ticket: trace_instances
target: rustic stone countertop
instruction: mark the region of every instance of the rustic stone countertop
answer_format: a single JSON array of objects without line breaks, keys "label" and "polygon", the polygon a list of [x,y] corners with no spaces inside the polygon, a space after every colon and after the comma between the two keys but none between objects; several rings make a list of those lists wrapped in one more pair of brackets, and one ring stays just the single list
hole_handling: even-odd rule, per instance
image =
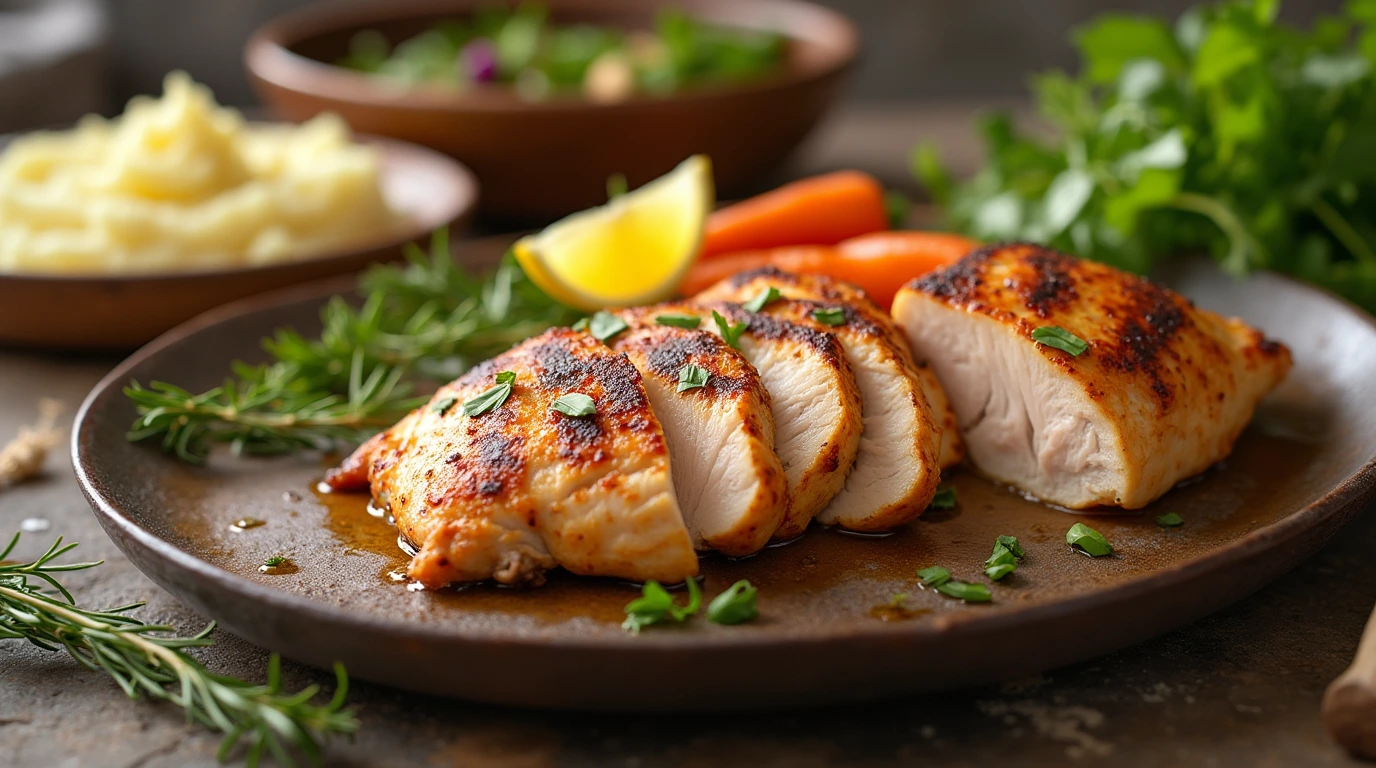
[{"label": "rustic stone countertop", "polygon": [[[1376,517],[1366,514],[1304,565],[1264,590],[1205,620],[1121,653],[1001,686],[849,708],[722,716],[589,715],[522,711],[423,697],[355,681],[349,696],[363,724],[355,740],[333,740],[326,753],[328,765],[459,766],[466,768],[568,766],[666,767],[673,766],[934,766],[1112,764],[1116,766],[1356,766],[1327,738],[1318,716],[1322,690],[1348,663],[1376,595]],[[187,723],[175,705],[128,701],[112,682],[65,657],[12,641],[0,641],[0,764],[19,766],[215,766],[216,736]],[[66,579],[79,601],[92,606],[148,601],[139,618],[192,631],[205,622],[142,576],[104,536],[77,488],[64,444],[48,460],[43,478],[0,491],[0,535],[6,537],[27,518],[47,520],[49,531],[27,535],[17,556],[32,557],[58,535],[82,543],[74,557],[107,560],[104,566]],[[796,169],[859,166],[896,180],[912,139],[957,137],[968,109],[915,121],[907,112],[845,112],[821,131]],[[90,387],[118,360],[0,350],[0,443],[35,418],[39,397],[58,397],[67,404],[65,423]],[[223,631],[201,657],[212,670],[261,680],[267,653]],[[329,675],[289,663],[283,666],[288,688],[331,682]],[[963,165],[975,156],[967,148],[954,154]]]}]

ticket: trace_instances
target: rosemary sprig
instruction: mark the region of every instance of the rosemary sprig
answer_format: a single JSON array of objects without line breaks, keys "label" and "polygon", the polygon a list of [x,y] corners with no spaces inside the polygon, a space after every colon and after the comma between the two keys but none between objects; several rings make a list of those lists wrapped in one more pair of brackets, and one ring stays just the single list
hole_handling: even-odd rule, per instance
[{"label": "rosemary sprig", "polygon": [[[147,697],[169,701],[185,709],[188,719],[225,735],[217,755],[224,761],[239,742],[247,740],[246,763],[255,767],[266,753],[288,767],[296,764],[288,745],[293,746],[312,763],[320,763],[320,743],[329,734],[355,732],[359,724],[353,713],[343,708],[347,692],[347,676],[342,665],[336,664],[337,686],[333,697],[324,706],[310,703],[320,688],[314,684],[293,695],[281,692],[280,661],[276,653],[270,657],[266,684],[260,685],[210,672],[184,650],[212,645],[213,623],[192,637],[176,637],[169,626],[145,624],[125,614],[143,605],[139,602],[99,612],[78,607],[69,591],[54,577],[54,573],[90,569],[100,562],[58,564],[54,561],[77,546],[58,539],[40,558],[26,563],[4,562],[21,538],[17,533],[0,554],[0,639],[22,639],[48,651],[64,651],[89,670],[107,672],[130,698]],[[43,592],[44,585],[52,588],[58,595]]]},{"label": "rosemary sprig", "polygon": [[480,278],[453,264],[446,230],[434,233],[429,256],[414,245],[408,246],[406,266],[376,265],[360,281],[361,306],[356,308],[337,296],[322,309],[322,333],[312,340],[291,329],[281,329],[263,345],[275,362],[255,367],[237,362],[223,385],[199,394],[165,382],[132,383],[124,391],[135,402],[139,415],[128,435],[132,441],[160,437],[163,448],[190,462],[203,462],[214,443],[228,443],[236,454],[276,454],[358,441],[390,425],[424,401],[414,394],[424,383],[453,378],[470,366],[550,327],[572,323],[579,313],[555,302],[533,285],[509,256],[487,278]]}]

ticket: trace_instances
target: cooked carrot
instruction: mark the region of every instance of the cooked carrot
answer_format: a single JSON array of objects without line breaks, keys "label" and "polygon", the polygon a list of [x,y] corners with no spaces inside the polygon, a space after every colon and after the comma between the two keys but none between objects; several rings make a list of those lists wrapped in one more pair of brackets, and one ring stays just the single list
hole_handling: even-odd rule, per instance
[{"label": "cooked carrot", "polygon": [[828,265],[833,265],[837,257],[835,249],[830,246],[793,246],[771,249],[737,252],[706,260],[700,259],[691,266],[679,288],[681,295],[690,296],[726,278],[743,271],[766,266],[774,266],[785,271],[803,274],[826,274]]},{"label": "cooked carrot", "polygon": [[835,246],[850,276],[832,275],[861,285],[880,306],[888,307],[900,287],[912,279],[953,263],[979,246],[978,242],[956,234],[924,231],[884,231],[849,239]]},{"label": "cooked carrot", "polygon": [[795,245],[831,245],[852,237],[886,229],[888,225],[883,188],[872,176],[856,171],[842,171],[792,182],[771,191],[718,210],[709,216],[700,259],[711,259],[723,254]]},{"label": "cooked carrot", "polygon": [[880,305],[887,308],[899,288],[908,281],[956,261],[978,245],[975,241],[956,235],[936,232],[894,231],[874,233],[846,240],[837,245],[795,246],[724,254],[712,259],[700,260],[691,267],[680,287],[680,293],[691,295],[741,271],[772,265],[785,271],[808,274],[823,274],[859,285]]}]

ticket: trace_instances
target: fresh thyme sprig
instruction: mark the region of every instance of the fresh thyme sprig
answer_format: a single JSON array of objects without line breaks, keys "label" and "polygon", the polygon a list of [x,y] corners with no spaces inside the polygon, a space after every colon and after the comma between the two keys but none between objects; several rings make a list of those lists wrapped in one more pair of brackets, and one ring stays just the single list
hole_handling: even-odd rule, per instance
[{"label": "fresh thyme sprig", "polygon": [[[293,695],[281,692],[280,661],[275,653],[270,657],[266,684],[260,685],[211,672],[185,652],[187,648],[210,646],[214,623],[192,637],[177,637],[170,626],[144,624],[126,613],[142,606],[140,602],[99,612],[78,607],[70,592],[54,577],[55,573],[88,569],[100,562],[58,564],[53,562],[77,546],[58,539],[42,556],[29,563],[4,562],[21,538],[17,533],[0,554],[0,639],[22,639],[48,651],[64,651],[89,670],[107,672],[130,698],[147,697],[169,701],[185,709],[188,719],[225,735],[217,755],[224,761],[239,742],[247,740],[246,763],[255,767],[266,753],[283,766],[296,765],[288,746],[293,746],[312,763],[320,763],[320,742],[330,734],[353,734],[359,723],[352,712],[344,709],[348,678],[342,665],[336,664],[337,686],[333,697],[324,706],[310,703],[320,689],[314,684]],[[44,584],[58,594],[44,593]]]},{"label": "fresh thyme sprig", "polygon": [[419,383],[456,377],[472,363],[486,359],[547,328],[574,322],[579,313],[555,302],[533,285],[509,256],[487,278],[480,278],[453,264],[446,230],[435,232],[429,256],[415,245],[407,247],[407,266],[377,265],[360,280],[361,307],[336,296],[322,309],[322,333],[312,340],[291,329],[281,329],[263,345],[275,362],[255,367],[237,362],[223,385],[199,394],[165,382],[133,383],[124,391],[135,402],[139,416],[128,434],[131,441],[160,437],[163,448],[190,462],[204,461],[214,443],[228,443],[236,454],[275,454],[358,441],[394,423],[424,400],[415,396]]}]

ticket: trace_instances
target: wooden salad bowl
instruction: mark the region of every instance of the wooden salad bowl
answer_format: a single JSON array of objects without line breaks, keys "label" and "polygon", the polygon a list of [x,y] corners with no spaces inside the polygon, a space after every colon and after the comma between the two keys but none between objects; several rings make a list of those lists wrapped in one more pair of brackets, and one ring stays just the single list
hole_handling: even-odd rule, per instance
[{"label": "wooden salad bowl", "polygon": [[789,39],[787,61],[780,72],[737,84],[686,89],[667,96],[637,95],[619,103],[594,103],[579,97],[555,97],[536,102],[523,100],[508,86],[479,86],[459,92],[445,87],[404,87],[332,64],[345,54],[351,36],[362,29],[376,29],[394,42],[416,34],[435,21],[470,14],[484,0],[359,0],[315,5],[270,21],[253,35],[244,51],[247,70],[261,98],[286,119],[303,120],[325,111],[338,113],[357,131],[400,138],[443,151],[473,168],[483,185],[482,215],[514,221],[542,221],[605,202],[607,177],[622,172],[633,186],[653,180],[693,153],[711,156],[719,192],[737,195],[785,160],[834,102],[857,56],[859,35],[847,18],[819,6],[794,0],[560,0],[549,4],[555,22],[583,22],[627,28],[647,28],[661,9],[675,7],[696,18],[728,26],[778,31]]}]

